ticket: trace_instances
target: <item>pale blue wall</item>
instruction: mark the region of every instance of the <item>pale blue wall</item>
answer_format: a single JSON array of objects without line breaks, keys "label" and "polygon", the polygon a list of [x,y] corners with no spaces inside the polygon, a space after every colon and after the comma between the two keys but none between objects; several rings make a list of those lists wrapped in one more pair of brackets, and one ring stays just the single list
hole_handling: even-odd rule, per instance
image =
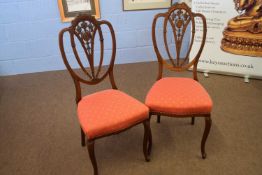
[{"label": "pale blue wall", "polygon": [[[26,73],[65,69],[64,65],[60,56],[60,53],[58,45],[58,34],[61,29],[69,25],[69,23],[61,23],[57,2],[57,0],[0,0],[0,75],[10,75]],[[164,10],[154,10],[136,11],[122,12],[122,0],[100,0],[101,18],[108,20],[111,22],[115,30],[117,38],[117,50],[116,63],[127,63],[149,61],[155,60],[155,55],[153,51],[151,40],[151,27],[153,18],[155,14]]]}]

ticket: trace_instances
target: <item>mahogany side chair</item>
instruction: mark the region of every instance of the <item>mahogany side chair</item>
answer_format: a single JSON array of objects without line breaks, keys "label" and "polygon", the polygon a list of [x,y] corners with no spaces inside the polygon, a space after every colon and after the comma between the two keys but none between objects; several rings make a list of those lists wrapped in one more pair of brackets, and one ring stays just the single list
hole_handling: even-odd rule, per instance
[{"label": "mahogany side chair", "polygon": [[[90,159],[92,163],[94,174],[98,175],[98,169],[94,150],[95,140],[107,136],[114,134],[117,134],[134,126],[142,123],[144,127],[143,150],[144,156],[146,161],[150,161],[149,156],[151,151],[152,139],[149,118],[149,110],[147,106],[125,93],[118,90],[114,79],[113,72],[116,50],[116,42],[114,30],[110,22],[103,20],[99,21],[89,15],[80,15],[73,20],[70,27],[62,29],[59,34],[59,45],[63,61],[71,76],[75,85],[76,95],[77,112],[81,130],[81,143],[83,147],[87,144]],[[108,76],[113,89],[102,90],[82,97],[82,85],[96,85],[103,81]],[[74,57],[79,65],[80,69],[78,70],[73,69],[64,45],[65,37],[65,33],[69,35],[69,46],[71,45]],[[111,39],[112,43],[112,50],[110,62],[109,66],[104,66],[105,38]],[[95,52],[94,46],[96,41],[98,41],[100,50],[100,56],[99,65],[96,67],[94,58]],[[76,42],[77,40],[84,53],[84,58],[80,56]],[[107,29],[109,37],[104,37],[104,29]],[[87,69],[84,65],[83,60],[87,61],[89,65]],[[105,68],[104,74],[101,74],[101,68]],[[99,40],[95,39],[97,36]]]},{"label": "mahogany side chair", "polygon": [[[206,159],[205,145],[211,126],[211,117],[212,101],[209,95],[202,85],[198,82],[197,73],[197,65],[205,43],[207,30],[206,21],[205,17],[201,14],[192,12],[190,8],[184,3],[177,3],[169,8],[169,10],[165,13],[160,13],[155,15],[152,26],[152,39],[154,48],[158,61],[158,75],[157,80],[153,85],[146,96],[145,103],[150,109],[150,119],[152,115],[157,115],[157,122],[160,123],[160,117],[163,116],[184,118],[191,117],[191,124],[193,125],[196,117],[204,117],[205,121],[205,128],[201,143],[201,148],[202,158]],[[189,59],[192,46],[195,40],[196,24],[196,18],[202,19],[202,28],[197,32],[202,32],[202,38],[199,45],[199,49],[195,55],[191,60]],[[176,72],[186,71],[192,67],[193,78],[173,77],[162,77],[164,67],[168,70]],[[168,43],[168,28],[171,32],[170,33],[174,40],[173,52],[169,49],[173,46]],[[185,39],[186,35],[184,34],[191,31],[191,38],[189,41]],[[182,50],[183,42],[188,42],[188,49]],[[159,42],[164,40],[164,44],[160,46]],[[164,36],[160,39],[156,39],[159,35]],[[157,26],[161,26],[162,30],[157,29]],[[158,25],[160,20],[162,25]],[[164,53],[167,58],[164,58]]]}]

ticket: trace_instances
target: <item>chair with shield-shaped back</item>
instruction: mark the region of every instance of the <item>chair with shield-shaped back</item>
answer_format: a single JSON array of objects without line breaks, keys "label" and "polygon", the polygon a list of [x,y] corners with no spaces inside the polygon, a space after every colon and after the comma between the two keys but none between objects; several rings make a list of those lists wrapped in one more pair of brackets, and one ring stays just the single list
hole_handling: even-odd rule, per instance
[{"label": "chair with shield-shaped back", "polygon": [[[206,158],[205,145],[211,126],[211,117],[212,101],[208,93],[202,85],[198,82],[197,73],[197,65],[205,43],[207,30],[206,21],[205,17],[199,13],[193,13],[189,7],[184,3],[177,3],[170,7],[166,13],[159,13],[154,18],[152,26],[152,39],[154,48],[158,61],[158,75],[157,80],[150,89],[146,97],[145,103],[150,109],[150,115],[157,115],[157,122],[160,123],[160,117],[164,116],[182,118],[192,118],[191,124],[193,125],[195,121],[195,117],[203,117],[205,120],[205,127],[201,143],[201,147],[202,159]],[[166,71],[180,72],[185,71],[192,67],[193,78],[189,77],[190,78],[180,76],[172,77],[162,77],[164,67]],[[197,52],[191,53],[194,42],[197,42],[196,48]],[[172,38],[174,42],[172,45],[172,40],[169,39]],[[202,33],[197,35],[197,32]]]},{"label": "chair with shield-shaped back", "polygon": [[[70,27],[62,29],[59,34],[59,45],[63,61],[73,80],[76,92],[77,113],[81,131],[81,143],[83,147],[87,144],[90,159],[92,163],[94,174],[97,175],[98,171],[94,148],[95,140],[107,136],[119,133],[128,129],[134,126],[142,123],[144,127],[143,151],[146,161],[149,161],[152,139],[148,114],[149,110],[147,106],[125,93],[118,90],[114,79],[113,72],[116,50],[116,42],[114,30],[110,22],[103,20],[99,21],[89,15],[80,15],[73,20]],[[82,85],[88,85],[93,86],[98,84],[103,81],[108,76],[112,87],[111,89],[102,90],[83,96]],[[105,54],[105,38],[110,39],[112,48],[106,51],[111,50],[111,54]],[[109,60],[109,64],[105,66],[104,55],[110,55]],[[97,50],[101,52],[98,61],[93,58]],[[73,69],[72,64],[79,64],[79,69]],[[65,51],[68,46],[72,49],[72,53]],[[67,34],[69,42],[65,43],[65,33]],[[95,43],[99,42],[99,47],[95,49]],[[76,61],[72,62],[72,55]],[[108,32],[103,32],[105,28]],[[101,71],[103,67],[106,71]],[[79,51],[79,46],[82,51]],[[87,61],[88,65],[85,64]]]}]

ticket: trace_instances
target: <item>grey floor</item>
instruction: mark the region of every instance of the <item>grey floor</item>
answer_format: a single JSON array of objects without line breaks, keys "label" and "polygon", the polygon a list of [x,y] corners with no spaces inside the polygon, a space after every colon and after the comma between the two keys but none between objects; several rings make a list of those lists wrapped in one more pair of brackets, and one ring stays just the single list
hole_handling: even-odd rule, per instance
[{"label": "grey floor", "polygon": [[[151,121],[151,125],[153,136],[153,149],[151,162],[144,162],[142,147],[143,127],[139,125],[121,134],[101,139],[96,142],[96,152],[100,175],[182,175],[186,174],[213,175],[225,174],[230,175],[253,175],[262,174],[262,81],[258,80],[251,80],[248,84],[243,82],[243,78],[210,74],[210,78],[204,78],[203,74],[199,74],[200,81],[207,90],[212,98],[214,103],[212,114],[213,123],[206,147],[208,156],[206,160],[201,160],[200,147],[200,141],[203,133],[204,123],[202,119],[197,119],[194,126],[190,125],[190,119],[162,118],[161,124],[157,124],[155,115]],[[28,175],[91,175],[93,171],[86,147],[80,147],[80,131],[76,115],[76,109],[73,83],[69,75],[66,71],[49,72],[12,76],[0,77],[0,175],[7,175],[15,174]],[[142,101],[156,77],[157,67],[156,62],[121,65],[115,66],[115,77],[119,89]],[[97,87],[85,89],[89,93],[108,87],[108,81]],[[187,77],[191,75],[189,71],[180,75]]]}]

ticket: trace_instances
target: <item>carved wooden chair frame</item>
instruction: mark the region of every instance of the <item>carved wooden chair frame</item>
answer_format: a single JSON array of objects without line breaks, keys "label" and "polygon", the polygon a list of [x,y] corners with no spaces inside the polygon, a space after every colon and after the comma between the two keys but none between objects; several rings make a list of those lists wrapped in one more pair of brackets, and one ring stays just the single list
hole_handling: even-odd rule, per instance
[{"label": "carved wooden chair frame", "polygon": [[[158,75],[157,80],[160,80],[162,77],[163,69],[164,67],[171,71],[181,72],[187,70],[193,66],[193,79],[198,81],[197,74],[197,65],[201,54],[205,44],[206,39],[207,27],[205,18],[202,14],[198,13],[193,13],[189,7],[184,3],[177,3],[169,8],[168,12],[164,13],[160,13],[155,16],[153,21],[152,28],[152,37],[154,49],[158,60]],[[190,124],[194,125],[195,117],[205,117],[205,128],[201,143],[201,147],[202,159],[206,158],[205,145],[207,137],[208,137],[212,122],[210,113],[204,114],[194,114],[186,116],[185,115],[181,116],[157,111],[150,110],[150,115],[157,115],[157,122],[160,123],[160,119],[161,115],[172,117],[189,117],[192,119]],[[201,18],[203,23],[203,36],[199,50],[196,55],[191,61],[189,60],[190,54],[194,40],[195,36],[195,18],[197,17]],[[168,57],[168,59],[162,57],[157,45],[156,32],[156,26],[158,18],[164,18],[164,28],[163,32],[164,40],[164,44]],[[183,39],[185,35],[186,29],[190,23],[191,22],[191,26],[192,34],[191,39],[187,53],[185,58],[180,58],[180,51],[181,53]],[[176,61],[171,55],[168,44],[167,39],[167,27],[168,21],[172,28],[174,40],[175,40],[176,54]],[[169,60],[170,62],[165,61]]]},{"label": "carved wooden chair frame", "polygon": [[[109,76],[110,82],[113,89],[117,89],[113,74],[113,70],[116,52],[116,42],[114,30],[110,22],[104,20],[98,21],[93,17],[89,15],[82,15],[75,18],[72,22],[71,26],[67,28],[62,29],[59,34],[59,45],[63,61],[70,74],[73,79],[75,87],[76,93],[76,104],[78,104],[82,98],[81,89],[81,84],[94,85],[98,84],[108,76]],[[104,49],[104,42],[103,33],[101,27],[102,25],[106,25],[110,31],[112,39],[112,51],[111,60],[107,70],[101,77],[99,74],[103,65]],[[69,32],[71,44],[73,51],[74,55],[81,69],[80,70],[87,76],[88,80],[82,78],[73,70],[68,61],[64,47],[64,43],[63,39],[65,32]],[[96,161],[94,149],[95,140],[100,138],[119,133],[128,129],[135,125],[117,132],[90,139],[87,137],[81,127],[81,145],[85,147],[87,139],[87,147],[94,171],[94,175],[98,174],[97,162]],[[144,128],[143,151],[146,161],[150,160],[149,156],[151,152],[152,142],[152,138],[149,119],[148,119],[136,124],[142,124],[143,122]],[[101,52],[99,64],[96,73],[94,62],[94,44],[95,36],[98,31],[100,42],[100,48]],[[75,37],[79,40],[84,51],[86,57],[87,57],[91,73],[86,70],[79,56],[76,48]]]}]

